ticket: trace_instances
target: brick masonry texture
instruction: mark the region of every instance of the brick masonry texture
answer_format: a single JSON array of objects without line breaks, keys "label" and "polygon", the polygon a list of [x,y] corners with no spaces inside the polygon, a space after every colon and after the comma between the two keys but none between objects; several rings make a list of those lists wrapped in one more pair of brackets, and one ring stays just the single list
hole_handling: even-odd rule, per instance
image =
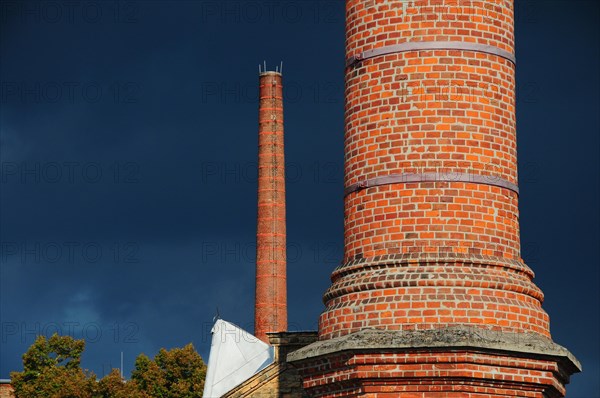
[{"label": "brick masonry texture", "polygon": [[287,331],[286,257],[286,219],[285,196],[285,173],[282,75],[275,72],[265,72],[260,75],[259,82],[260,86],[259,93],[260,102],[259,107],[258,194],[257,235],[255,316],[255,336],[268,343],[267,332]]},{"label": "brick masonry texture", "polygon": [[549,397],[561,397],[565,394],[564,384],[568,383],[569,375],[579,370],[580,364],[566,349],[553,343],[551,339],[536,333],[511,333],[468,326],[451,327],[418,331],[408,330],[400,332],[380,329],[366,329],[349,335],[322,341],[302,348],[288,355],[288,360],[297,366],[304,377],[304,389],[314,397],[396,396],[421,397],[473,397],[478,396]]},{"label": "brick masonry texture", "polygon": [[13,390],[10,384],[8,383],[0,383],[0,398],[12,398],[14,397]]},{"label": "brick masonry texture", "polygon": [[[581,367],[567,350],[551,342],[548,316],[542,308],[543,294],[533,282],[534,272],[521,260],[519,226],[518,193],[495,180],[518,185],[515,104],[515,64],[496,50],[514,54],[514,8],[512,0],[346,0],[346,58],[358,60],[345,68],[345,138],[344,259],[331,275],[332,285],[324,294],[325,309],[319,320],[319,341],[289,355],[288,360],[300,369],[306,390],[313,397],[563,397],[570,375]],[[368,184],[373,178],[408,175],[438,175],[437,181],[390,182],[380,185]],[[434,42],[436,49],[389,52],[390,47],[409,42]],[[452,175],[478,175],[478,182],[452,180]],[[480,334],[493,333],[499,336],[493,343],[479,339]],[[387,48],[386,54],[362,56],[368,50]],[[469,49],[457,49],[454,43],[470,43]],[[510,344],[517,337],[526,343]],[[452,49],[444,48],[444,43],[453,43]]]},{"label": "brick masonry texture", "polygon": [[[459,324],[472,324],[509,331],[530,331],[549,336],[549,320],[541,305],[543,294],[532,282],[533,272],[521,261],[519,229],[518,194],[506,188],[470,182],[419,182],[375,186],[349,193],[345,198],[345,241],[344,264],[363,261],[332,275],[333,286],[325,294],[326,309],[320,320],[320,339],[336,337],[369,327],[426,329]],[[493,180],[498,178],[517,184],[516,118],[515,113],[515,65],[503,57],[481,52],[457,50],[402,51],[366,59],[346,69],[345,187],[377,177],[410,173],[433,173],[450,177],[455,173],[473,173]],[[410,41],[467,42],[493,46],[514,53],[512,1],[386,1],[348,0],[347,4],[346,49],[348,59],[365,51]],[[383,265],[375,263],[381,257],[393,260]],[[411,261],[394,260],[398,256],[413,256]],[[424,259],[434,255],[437,261],[427,263]]]},{"label": "brick masonry texture", "polygon": [[[316,375],[305,384],[305,388],[316,395],[334,397],[349,397],[358,395],[362,397],[488,397],[492,396],[537,397],[556,396],[560,395],[543,395],[549,385],[564,394],[564,388],[556,380],[555,373],[559,373],[559,368],[555,361],[548,360],[516,358],[510,356],[500,357],[482,352],[467,350],[457,350],[453,352],[435,351],[406,353],[382,355],[341,353],[329,358],[328,362],[315,365],[305,373]],[[345,385],[344,392],[338,392],[334,395],[329,395],[331,388],[337,382]],[[325,376],[321,375],[325,369],[334,369]]]},{"label": "brick masonry texture", "polygon": [[302,387],[302,380],[297,369],[286,362],[287,354],[316,341],[317,336],[316,332],[280,332],[268,334],[270,344],[274,347],[275,357],[275,362],[260,371],[253,376],[225,394],[222,398],[309,398],[309,396]]}]

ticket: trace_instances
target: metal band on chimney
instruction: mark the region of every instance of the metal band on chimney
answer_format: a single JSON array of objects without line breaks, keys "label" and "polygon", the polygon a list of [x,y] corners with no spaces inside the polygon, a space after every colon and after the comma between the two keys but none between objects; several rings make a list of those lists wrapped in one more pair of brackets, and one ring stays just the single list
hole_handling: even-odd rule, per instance
[{"label": "metal band on chimney", "polygon": [[407,42],[399,44],[372,49],[350,57],[346,62],[346,67],[349,67],[363,60],[389,54],[413,51],[444,50],[458,50],[471,51],[489,54],[499,56],[508,60],[516,65],[516,58],[514,54],[495,46],[467,42],[455,41],[421,41],[419,42]]},{"label": "metal band on chimney", "polygon": [[363,189],[385,185],[396,184],[416,183],[423,182],[456,182],[480,184],[498,187],[508,189],[519,195],[519,189],[517,185],[499,177],[474,174],[470,173],[449,173],[445,174],[439,173],[402,173],[404,174],[378,177],[360,182],[349,186],[344,191],[344,196]]}]

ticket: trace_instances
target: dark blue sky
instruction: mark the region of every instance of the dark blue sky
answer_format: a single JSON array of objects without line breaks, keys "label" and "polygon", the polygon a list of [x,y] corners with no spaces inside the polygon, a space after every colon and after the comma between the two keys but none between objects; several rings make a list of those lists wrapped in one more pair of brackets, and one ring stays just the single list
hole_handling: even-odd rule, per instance
[{"label": "dark blue sky", "polygon": [[[121,350],[128,370],[139,352],[154,355],[160,347],[182,346],[190,341],[207,358],[212,320],[218,306],[221,316],[252,331],[256,185],[258,64],[265,59],[271,67],[283,60],[286,91],[286,153],[288,166],[289,314],[291,330],[315,329],[330,273],[342,257],[344,1],[80,1],[25,2],[2,0],[0,12],[0,180],[0,379],[21,368],[20,357],[38,333],[63,332],[88,341],[83,365],[102,376],[110,365],[117,367]],[[580,358],[586,371],[573,377],[569,397],[599,397],[599,245],[598,188],[599,164],[598,3],[594,1],[517,0],[518,130],[523,256],[536,273],[536,282],[545,293],[553,338]]]}]

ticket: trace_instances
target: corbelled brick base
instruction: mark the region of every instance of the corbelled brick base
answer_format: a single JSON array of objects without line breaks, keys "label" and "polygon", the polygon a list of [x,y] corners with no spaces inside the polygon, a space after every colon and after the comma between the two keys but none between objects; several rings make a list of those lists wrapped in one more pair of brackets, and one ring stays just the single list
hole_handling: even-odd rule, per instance
[{"label": "corbelled brick base", "polygon": [[420,331],[391,331],[370,329],[312,344],[288,355],[288,361],[298,368],[304,379],[304,389],[312,397],[326,398],[353,397],[518,397],[544,398],[561,397],[565,395],[564,385],[569,382],[569,375],[580,370],[580,364],[567,350],[541,335],[533,333],[510,333],[467,327],[452,327],[443,329]]}]

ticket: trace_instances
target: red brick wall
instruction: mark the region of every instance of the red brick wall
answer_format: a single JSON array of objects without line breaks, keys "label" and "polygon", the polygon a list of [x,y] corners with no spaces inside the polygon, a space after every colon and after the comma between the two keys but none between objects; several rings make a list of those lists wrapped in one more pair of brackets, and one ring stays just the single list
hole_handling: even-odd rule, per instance
[{"label": "red brick wall", "polygon": [[267,332],[287,331],[286,258],[286,220],[285,197],[285,175],[282,76],[275,72],[267,72],[260,75],[259,136],[258,167],[258,196],[256,282],[255,317],[255,336],[268,343]]},{"label": "red brick wall", "polygon": [[[345,249],[343,265],[332,275],[333,284],[325,295],[326,309],[320,320],[320,339],[327,339],[370,327],[390,329],[427,329],[459,324],[511,331],[530,331],[549,336],[548,317],[541,307],[542,293],[532,282],[533,274],[520,258],[518,192],[495,183],[517,184],[516,120],[515,115],[515,65],[506,57],[479,51],[452,49],[397,52],[365,59],[346,68],[345,186],[392,175],[433,175],[438,181],[384,184],[350,192],[345,197]],[[372,49],[408,42],[458,42],[488,45],[514,54],[513,19],[513,2],[509,0],[461,1],[421,0],[417,1],[347,0],[346,50],[348,58]],[[458,174],[479,176],[484,182],[456,180]]]},{"label": "red brick wall", "polygon": [[329,358],[328,362],[314,363],[303,370],[305,377],[305,389],[311,392],[311,396],[332,398],[351,397],[359,397],[454,398],[514,397],[525,398],[543,398],[564,396],[565,392],[564,386],[557,382],[555,375],[561,373],[557,363],[549,360],[516,358],[509,356],[500,357],[482,352],[463,350],[452,352],[416,352],[381,355],[369,354],[350,355],[342,354]]},{"label": "red brick wall", "polygon": [[2,383],[4,384],[0,384],[0,398],[13,398],[14,396],[13,391],[14,391],[11,385],[10,384],[6,384]]}]

